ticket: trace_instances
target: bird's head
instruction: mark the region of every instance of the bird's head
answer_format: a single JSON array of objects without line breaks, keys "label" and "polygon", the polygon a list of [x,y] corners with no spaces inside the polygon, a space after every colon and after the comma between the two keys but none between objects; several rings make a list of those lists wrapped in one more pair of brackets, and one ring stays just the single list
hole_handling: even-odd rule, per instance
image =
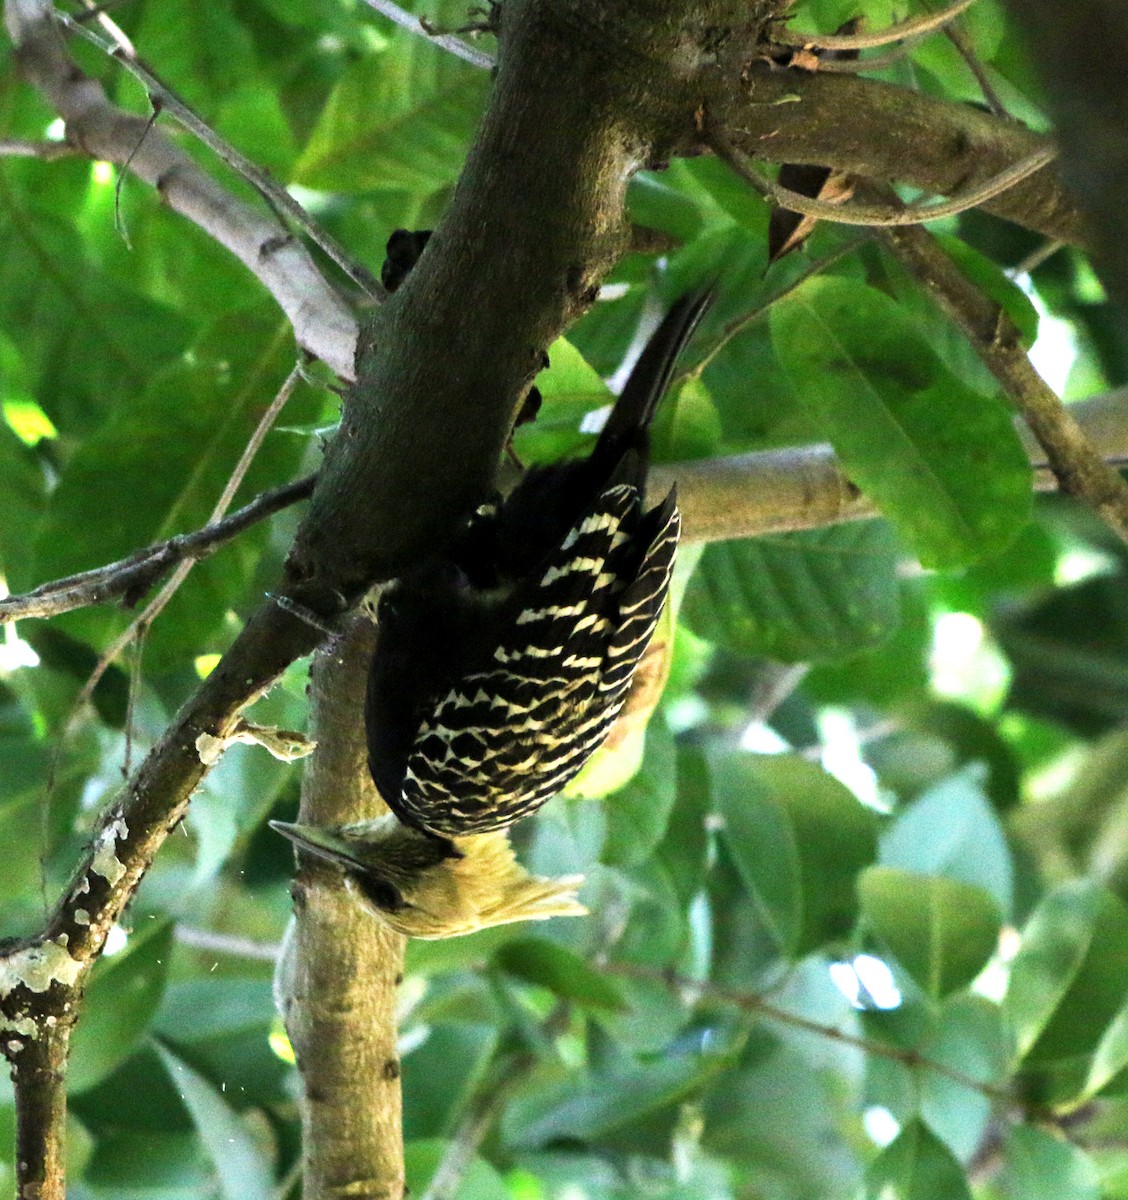
[{"label": "bird's head", "polygon": [[558,916],[587,914],[575,896],[583,876],[550,879],[529,874],[516,860],[505,831],[452,839],[436,837],[405,825],[389,814],[374,820],[333,829],[271,821],[271,826],[306,852],[343,868],[348,888],[374,913],[400,934],[428,939],[458,936],[495,925]]}]

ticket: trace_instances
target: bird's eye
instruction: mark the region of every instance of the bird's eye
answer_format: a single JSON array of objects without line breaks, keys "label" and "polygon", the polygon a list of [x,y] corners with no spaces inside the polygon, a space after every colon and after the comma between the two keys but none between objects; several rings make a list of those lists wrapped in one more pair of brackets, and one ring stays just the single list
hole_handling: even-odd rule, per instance
[{"label": "bird's eye", "polygon": [[404,907],[405,903],[402,893],[394,885],[383,879],[363,879],[359,881],[365,894],[377,908],[383,911],[395,911]]}]

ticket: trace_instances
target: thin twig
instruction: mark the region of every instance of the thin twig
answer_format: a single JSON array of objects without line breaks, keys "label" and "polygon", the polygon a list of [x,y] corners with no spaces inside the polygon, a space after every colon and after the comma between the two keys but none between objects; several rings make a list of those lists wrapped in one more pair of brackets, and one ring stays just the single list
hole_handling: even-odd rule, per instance
[{"label": "thin twig", "polygon": [[64,13],[55,13],[61,23],[118,62],[145,86],[154,107],[167,112],[253,187],[277,214],[282,214],[304,233],[359,287],[370,296],[382,299],[384,290],[378,280],[350,257],[347,253],[266,170],[248,158],[220,136],[134,53],[129,42],[107,41],[85,25]]},{"label": "thin twig", "polygon": [[896,46],[883,54],[864,58],[834,58],[824,55],[817,60],[817,66],[810,68],[821,73],[860,75],[868,72],[882,70],[906,58],[915,48],[920,39],[911,39]]},{"label": "thin twig", "polygon": [[[1025,421],[1043,450],[1062,491],[1087,503],[1123,541],[1128,542],[1128,485],[1086,436],[1079,422],[1036,371],[1023,347],[1021,335],[1011,318],[958,268],[928,230],[917,228],[884,231],[880,237],[907,269],[957,323]],[[871,185],[874,194],[886,196],[890,190]]]},{"label": "thin twig", "polygon": [[776,43],[807,49],[834,50],[858,50],[882,47],[891,43],[927,33],[939,28],[970,7],[976,0],[957,0],[943,10],[907,19],[872,33],[827,35],[788,32],[772,37]]},{"label": "thin twig", "polygon": [[698,378],[731,340],[745,330],[777,303],[793,292],[809,279],[819,274],[872,240],[872,234],[859,234],[845,240],[832,251],[823,257],[813,261],[801,272],[784,286],[773,292],[753,308],[725,326],[721,334],[702,359],[695,365],[690,373]]},{"label": "thin twig", "polygon": [[0,157],[24,157],[50,161],[75,155],[79,152],[67,143],[59,141],[39,141],[15,138],[0,139]]},{"label": "thin twig", "polygon": [[84,7],[84,11],[76,16],[76,20],[87,23],[94,19],[121,49],[131,57],[136,57],[136,50],[132,41],[115,21],[109,15],[108,6],[94,3],[93,0],[82,0]]},{"label": "thin twig", "polygon": [[668,972],[625,963],[614,963],[604,968],[611,973],[659,982],[692,1000],[715,1000],[768,1018],[781,1024],[815,1034],[828,1040],[856,1048],[869,1055],[895,1061],[910,1069],[923,1069],[945,1077],[1003,1106],[1027,1108],[1026,1102],[1009,1090],[982,1081],[944,1063],[926,1057],[918,1051],[859,1036],[799,1015],[768,1001],[762,994],[729,988],[706,981],[699,981]]},{"label": "thin twig", "polygon": [[274,213],[263,210],[259,204],[236,197],[158,127],[141,141],[145,120],[110,103],[102,84],[83,71],[68,53],[49,0],[13,0],[5,7],[5,18],[19,69],[65,122],[68,144],[90,157],[122,165],[132,154],[131,172],[157,191],[166,205],[187,218],[234,255],[261,281],[291,321],[298,344],[323,360],[343,379],[353,378],[358,322],[335,289],[329,285],[305,246]]},{"label": "thin twig", "polygon": [[419,17],[406,11],[391,0],[364,0],[367,5],[396,24],[425,38],[442,49],[481,69],[490,70],[496,65],[496,60],[490,55],[466,44],[462,39],[447,33],[431,33],[421,21]]},{"label": "thin twig", "polygon": [[769,200],[791,211],[842,224],[872,227],[896,227],[916,225],[957,214],[980,205],[1013,187],[1046,166],[1056,157],[1057,151],[1054,146],[1044,146],[986,181],[941,203],[909,204],[904,206],[860,204],[833,204],[817,200],[780,186],[759,172],[746,157],[719,130],[710,130],[706,140],[748,185]]},{"label": "thin twig", "polygon": [[985,68],[975,53],[967,36],[956,23],[947,26],[944,31],[945,35],[963,59],[965,64],[974,76],[986,103],[995,115],[1004,118],[1010,117],[1005,106],[992,85]]},{"label": "thin twig", "polygon": [[[172,574],[154,598],[102,654],[76,699],[64,729],[64,739],[76,715],[90,700],[95,688],[109,667],[117,659],[133,637],[137,628],[150,625],[167,605],[195,564],[195,559],[187,558],[178,563]],[[278,416],[301,376],[302,363],[295,365],[258,423],[209,518],[208,527],[217,524],[222,520],[266,435]]]},{"label": "thin twig", "polygon": [[175,564],[184,559],[201,560],[247,528],[295,503],[308,498],[318,477],[310,475],[263,493],[250,503],[223,519],[189,533],[181,534],[139,550],[125,559],[44,584],[30,592],[0,599],[0,624],[19,619],[49,617],[124,597],[128,599],[144,594]]},{"label": "thin twig", "polygon": [[1066,243],[1056,240],[1047,240],[1028,254],[1006,273],[1011,279],[1031,273],[1044,263],[1061,249]]},{"label": "thin twig", "polygon": [[230,935],[194,927],[176,924],[174,938],[184,945],[197,950],[260,961],[277,962],[282,951],[279,944]]}]

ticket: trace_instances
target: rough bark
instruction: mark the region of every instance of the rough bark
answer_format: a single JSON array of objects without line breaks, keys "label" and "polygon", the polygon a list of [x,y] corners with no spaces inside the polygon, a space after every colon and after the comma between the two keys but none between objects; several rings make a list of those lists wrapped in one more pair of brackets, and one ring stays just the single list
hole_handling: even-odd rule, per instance
[{"label": "rough bark", "polygon": [[[345,891],[340,872],[313,861],[303,861],[294,886],[295,918],[287,939],[277,992],[303,1081],[303,1157],[305,1194],[310,1197],[348,1196],[376,1200],[400,1200],[403,1194],[400,1070],[396,1039],[396,990],[402,971],[404,940],[362,909]],[[329,643],[317,657],[311,675],[312,735],[319,744],[303,779],[301,821],[332,826],[375,816],[382,806],[366,769],[363,712],[367,662],[374,642],[374,625],[363,616],[352,621],[347,633]]]}]

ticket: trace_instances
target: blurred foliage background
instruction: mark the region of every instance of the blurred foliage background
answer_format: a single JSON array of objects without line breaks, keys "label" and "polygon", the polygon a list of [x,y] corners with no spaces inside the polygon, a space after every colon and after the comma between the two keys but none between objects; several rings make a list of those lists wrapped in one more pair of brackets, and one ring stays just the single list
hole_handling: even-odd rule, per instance
[{"label": "blurred foliage background", "polygon": [[[473,1152],[459,1200],[834,1200],[851,1197],[1115,1200],[1128,1195],[1128,606],[1128,551],[1087,513],[1056,497],[1029,501],[1029,472],[998,388],[954,327],[867,234],[820,225],[802,251],[768,264],[766,207],[720,162],[704,156],[636,177],[629,193],[632,220],[661,235],[664,252],[627,256],[600,302],[554,353],[541,419],[517,437],[526,462],[577,449],[643,318],[687,285],[719,270],[722,291],[690,354],[694,373],[659,416],[655,456],[671,462],[830,439],[889,519],[686,549],[670,678],[637,774],[603,798],[563,797],[517,831],[524,862],[545,873],[584,872],[591,917],[410,946],[401,1013],[408,1179],[418,1196],[453,1141]],[[287,324],[254,278],[136,181],[77,156],[50,162],[0,158],[0,570],[11,593],[202,524],[256,421],[295,359]],[[70,1193],[77,1199],[246,1200],[297,1194],[297,1077],[271,998],[272,963],[288,917],[291,851],[264,823],[296,814],[299,769],[238,745],[207,778],[182,829],[167,843],[93,977],[71,1064]],[[131,0],[113,13],[148,61],[227,139],[278,175],[358,260],[376,268],[392,228],[430,226],[441,214],[487,96],[488,76],[349,0]],[[31,933],[70,872],[97,813],[275,579],[296,519],[290,512],[251,530],[196,568],[137,653],[109,669],[88,707],[73,707],[89,670],[129,617],[106,608],[5,628],[0,652],[0,936]],[[937,223],[951,253],[1016,316],[1047,379],[1069,399],[1124,383],[1127,349],[1087,259],[980,213]],[[336,395],[303,383],[256,460],[241,499],[313,468],[340,409]],[[977,0],[958,25],[1009,114],[1043,128],[1036,80],[997,0]],[[955,45],[939,34],[878,75],[953,101],[981,102],[980,86]],[[7,138],[60,138],[59,122],[5,60],[0,75],[0,127]],[[799,0],[795,26],[828,31],[862,12],[875,29],[904,14],[888,0]],[[302,728],[306,664],[297,664],[250,714],[256,722]],[[141,88],[88,46],[75,51],[125,108],[148,111]],[[7,1081],[0,1083],[0,1195],[10,1194],[13,1115]],[[589,778],[589,793],[628,773],[627,757]],[[441,23],[465,19],[461,3],[419,6]]]}]

